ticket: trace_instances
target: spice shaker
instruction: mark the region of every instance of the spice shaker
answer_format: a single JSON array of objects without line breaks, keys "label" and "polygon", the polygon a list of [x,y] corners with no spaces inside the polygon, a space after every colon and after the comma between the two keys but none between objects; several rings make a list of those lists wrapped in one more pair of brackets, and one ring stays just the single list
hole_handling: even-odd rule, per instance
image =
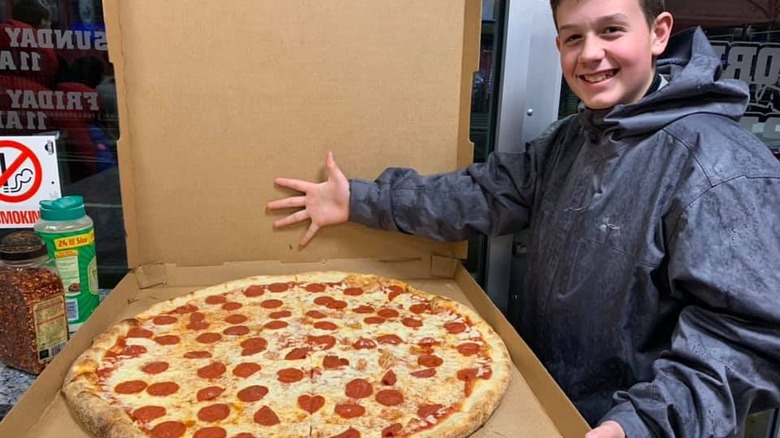
[{"label": "spice shaker", "polygon": [[38,375],[44,368],[65,345],[68,338],[67,322],[65,306],[64,288],[42,239],[31,231],[21,231],[8,234],[0,243],[0,333],[4,333],[0,340],[0,361],[9,366]]},{"label": "spice shaker", "polygon": [[93,220],[86,214],[83,196],[68,196],[53,200],[40,201],[40,218],[33,227],[46,244],[50,256],[54,260],[65,289],[66,305],[69,331],[72,335],[87,319],[99,304],[97,266]]}]

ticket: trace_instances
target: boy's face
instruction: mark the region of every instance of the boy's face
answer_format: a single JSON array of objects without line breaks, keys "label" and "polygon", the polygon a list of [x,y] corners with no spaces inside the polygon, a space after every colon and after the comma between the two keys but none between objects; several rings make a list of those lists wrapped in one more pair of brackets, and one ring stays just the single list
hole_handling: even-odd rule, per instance
[{"label": "boy's face", "polygon": [[607,109],[619,104],[627,104],[635,102],[642,98],[652,82],[654,71],[654,58],[662,53],[666,46],[672,23],[672,16],[665,12],[657,17],[651,29],[648,25],[638,0],[562,0],[557,10],[558,33],[556,44],[560,52],[562,70],[567,83],[572,90],[590,109]]}]

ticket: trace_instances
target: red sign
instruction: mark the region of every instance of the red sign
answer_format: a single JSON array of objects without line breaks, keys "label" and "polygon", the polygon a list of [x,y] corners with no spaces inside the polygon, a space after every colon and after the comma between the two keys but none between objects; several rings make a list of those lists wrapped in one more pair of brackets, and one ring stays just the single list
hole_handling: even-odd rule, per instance
[{"label": "red sign", "polygon": [[7,184],[12,177],[17,177],[24,174],[24,170],[30,170],[27,168],[21,169],[28,161],[32,163],[32,176],[33,180],[32,184],[19,193],[11,195],[5,193],[0,189],[0,201],[12,203],[19,203],[27,200],[34,196],[40,188],[43,177],[42,165],[34,152],[26,146],[18,142],[10,140],[0,140],[0,154],[9,150],[15,151],[19,154],[11,163],[7,163],[7,167],[0,174],[0,188]]}]

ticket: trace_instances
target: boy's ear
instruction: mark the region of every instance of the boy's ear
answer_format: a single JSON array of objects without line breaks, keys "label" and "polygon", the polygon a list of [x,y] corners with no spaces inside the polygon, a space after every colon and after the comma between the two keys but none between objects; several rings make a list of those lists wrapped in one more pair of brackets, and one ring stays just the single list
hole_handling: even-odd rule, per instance
[{"label": "boy's ear", "polygon": [[561,47],[560,36],[558,35],[556,35],[555,39],[555,43],[556,47],[560,53]]},{"label": "boy's ear", "polygon": [[668,12],[663,12],[655,18],[651,31],[653,40],[652,45],[652,55],[656,57],[663,53],[667,45],[673,25],[673,16]]}]

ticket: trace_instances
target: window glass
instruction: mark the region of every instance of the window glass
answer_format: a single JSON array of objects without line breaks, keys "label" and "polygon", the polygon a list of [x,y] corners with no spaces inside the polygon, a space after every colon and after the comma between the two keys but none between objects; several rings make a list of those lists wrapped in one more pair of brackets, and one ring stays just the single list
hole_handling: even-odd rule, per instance
[{"label": "window glass", "polygon": [[[101,288],[112,288],[126,271],[126,262],[116,149],[116,142],[119,137],[117,106],[113,69],[108,59],[107,44],[101,0],[5,0],[0,6],[0,135],[35,135],[56,133],[59,137],[57,144],[58,164],[63,195],[82,195],[85,199],[87,212],[95,222],[99,283]],[[13,230],[1,229],[0,235]]]}]

